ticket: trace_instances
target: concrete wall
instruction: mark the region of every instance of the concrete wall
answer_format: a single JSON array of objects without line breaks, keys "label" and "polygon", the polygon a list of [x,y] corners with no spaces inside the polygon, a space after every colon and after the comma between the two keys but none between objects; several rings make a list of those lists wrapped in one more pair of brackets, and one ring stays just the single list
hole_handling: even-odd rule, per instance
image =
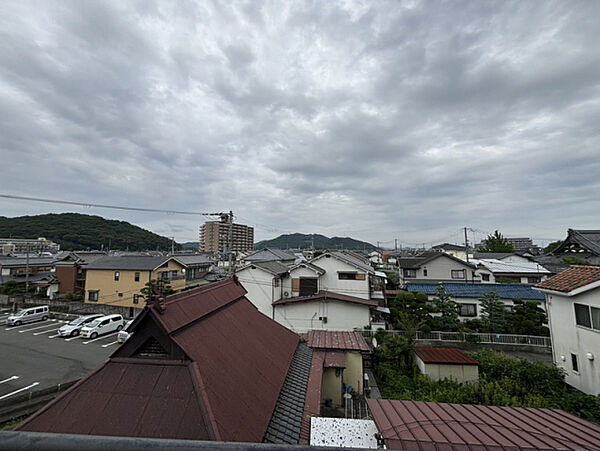
[{"label": "concrete wall", "polygon": [[242,285],[248,292],[246,296],[258,309],[262,313],[266,315],[270,318],[273,318],[273,309],[272,302],[280,298],[281,296],[282,287],[274,287],[275,276],[272,274],[257,267],[248,267],[237,273],[238,279]]},{"label": "concrete wall", "polygon": [[[162,267],[155,271],[142,271],[117,269],[111,270],[96,270],[94,269],[86,271],[85,295],[85,301],[96,304],[102,303],[107,304],[130,307],[138,307],[144,302],[141,299],[138,304],[134,304],[133,300],[134,294],[140,294],[140,290],[144,288],[146,283],[153,279],[159,279],[159,272],[168,271],[177,271],[179,279],[170,281],[169,283],[174,291],[178,291],[185,287],[186,282],[182,272],[184,266],[171,259],[166,267]],[[89,301],[89,291],[98,291],[98,301]],[[119,280],[115,282],[114,278],[115,272],[119,272]],[[135,273],[140,272],[140,277],[138,282],[135,281]]]},{"label": "concrete wall", "polygon": [[363,394],[363,364],[361,352],[350,351],[345,352],[346,367],[343,373],[343,381],[346,386],[352,386],[359,394]]},{"label": "concrete wall", "polygon": [[[327,272],[320,278],[319,284],[321,290],[327,290],[364,299],[370,299],[369,277],[368,273],[338,259],[333,256],[327,257],[328,254],[324,254],[312,262]],[[338,272],[353,272],[364,275],[364,280],[340,280]]]},{"label": "concrete wall", "polygon": [[478,365],[439,364],[437,363],[424,363],[419,357],[415,355],[415,361],[421,372],[436,381],[446,379],[453,380],[459,383],[478,381]]},{"label": "concrete wall", "polygon": [[[576,296],[570,297],[553,294],[547,296],[548,314],[553,346],[553,357],[555,364],[566,372],[566,382],[586,393],[594,395],[600,394],[600,331],[576,325],[574,307],[574,303],[582,304],[600,308],[600,287]],[[576,354],[579,368],[577,372],[572,368],[571,354]],[[592,353],[593,361],[585,357],[587,353]]]},{"label": "concrete wall", "polygon": [[[288,328],[297,332],[305,332],[312,329],[331,330],[352,330],[355,328],[362,328],[370,324],[370,306],[330,300],[328,301],[318,301],[302,302],[280,305],[275,306],[274,319],[281,324]],[[327,318],[326,323],[322,318]]]},{"label": "concrete wall", "polygon": [[339,375],[336,375],[336,368],[324,368],[323,370],[321,396],[321,402],[323,406],[326,399],[332,399],[334,405],[338,406],[342,405],[342,375],[341,369],[338,371]]}]

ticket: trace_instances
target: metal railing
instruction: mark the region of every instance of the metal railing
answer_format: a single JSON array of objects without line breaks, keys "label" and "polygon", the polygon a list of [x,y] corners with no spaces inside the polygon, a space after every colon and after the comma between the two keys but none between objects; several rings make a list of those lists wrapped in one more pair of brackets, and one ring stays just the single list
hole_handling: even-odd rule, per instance
[{"label": "metal railing", "polygon": [[[513,334],[477,333],[453,332],[446,332],[438,331],[426,332],[418,331],[416,334],[416,341],[423,341],[458,342],[489,344],[497,344],[532,346],[548,348],[552,348],[551,338],[546,336],[517,335]],[[358,331],[362,333],[366,338],[370,338],[374,337],[378,330],[363,329]],[[400,335],[404,335],[406,331],[398,330],[384,330],[385,333]]]}]

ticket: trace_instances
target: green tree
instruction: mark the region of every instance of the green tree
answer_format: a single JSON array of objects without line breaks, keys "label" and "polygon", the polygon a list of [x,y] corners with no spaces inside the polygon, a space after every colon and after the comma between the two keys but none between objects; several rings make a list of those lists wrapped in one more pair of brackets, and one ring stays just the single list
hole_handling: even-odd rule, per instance
[{"label": "green tree", "polygon": [[507,328],[510,333],[525,335],[549,336],[549,330],[547,326],[547,318],[546,314],[542,308],[540,308],[539,303],[534,301],[523,301],[519,299],[513,299],[513,311],[507,314],[508,323]]},{"label": "green tree", "polygon": [[583,259],[576,256],[564,256],[561,260],[562,263],[570,265],[591,265],[589,262]]},{"label": "green tree", "polygon": [[544,254],[549,254],[559,247],[564,242],[561,240],[557,241],[555,241],[548,244],[543,250]]},{"label": "green tree", "polygon": [[413,318],[416,322],[421,324],[424,331],[431,331],[432,317],[428,314],[432,312],[432,307],[427,304],[428,298],[424,293],[412,292],[398,294],[390,308],[392,324],[394,328],[402,328],[397,324],[403,319],[409,317]]},{"label": "green tree", "polygon": [[481,322],[483,327],[486,332],[495,333],[504,333],[506,328],[506,309],[504,308],[504,304],[497,293],[493,292],[488,292],[480,299],[482,312],[481,317]]},{"label": "green tree", "polygon": [[485,246],[479,249],[479,252],[489,252],[487,253],[496,252],[514,252],[514,248],[498,230],[495,230],[494,234],[488,235],[485,241]]},{"label": "green tree", "polygon": [[0,294],[9,295],[19,294],[23,292],[22,291],[19,287],[17,282],[13,280],[8,280],[10,281],[5,282],[1,289],[0,290]]},{"label": "green tree", "polygon": [[144,297],[147,302],[149,300],[153,292],[153,288],[156,287],[159,293],[160,293],[165,297],[175,293],[170,284],[168,279],[161,278],[157,279],[153,279],[146,283],[144,288],[141,289],[140,292]]},{"label": "green tree", "polygon": [[458,315],[457,306],[452,297],[452,295],[446,292],[444,286],[438,286],[436,292],[436,296],[433,298],[434,308],[433,312],[438,314],[438,316],[433,317],[433,327],[435,330],[448,331],[454,331],[458,330],[460,323]]}]

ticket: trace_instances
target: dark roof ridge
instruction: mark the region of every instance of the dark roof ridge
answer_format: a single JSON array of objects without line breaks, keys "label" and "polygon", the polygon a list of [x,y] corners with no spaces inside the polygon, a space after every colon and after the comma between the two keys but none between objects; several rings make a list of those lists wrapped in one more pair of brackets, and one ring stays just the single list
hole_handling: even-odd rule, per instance
[{"label": "dark roof ridge", "polygon": [[240,285],[237,278],[238,277],[234,276],[229,278],[202,286],[195,289],[185,291],[166,297],[166,305],[173,304],[179,302],[195,295],[200,292],[208,292],[220,288],[221,285],[225,285],[233,280],[236,284]]},{"label": "dark roof ridge", "polygon": [[197,362],[193,361],[189,363],[191,379],[197,390],[197,396],[199,405],[203,412],[210,420],[206,423],[209,434],[212,435],[212,440],[222,441],[222,437],[208,398],[207,396],[206,387],[202,378]]}]

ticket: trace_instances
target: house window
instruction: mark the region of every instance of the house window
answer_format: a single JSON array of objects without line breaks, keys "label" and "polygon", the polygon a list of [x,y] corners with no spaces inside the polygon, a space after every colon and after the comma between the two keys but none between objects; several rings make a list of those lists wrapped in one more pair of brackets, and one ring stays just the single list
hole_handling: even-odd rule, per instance
[{"label": "house window", "polygon": [[535,284],[541,282],[541,277],[537,276],[529,276],[531,277],[527,277],[527,282],[531,284]]},{"label": "house window", "polygon": [[477,316],[477,309],[476,304],[458,304],[457,307],[459,316],[468,317],[473,317]]},{"label": "house window", "polygon": [[591,309],[592,325],[593,329],[600,330],[600,308],[591,307]]},{"label": "house window", "polygon": [[404,277],[407,278],[416,278],[416,270],[414,269],[404,269],[403,272]]},{"label": "house window", "polygon": [[317,278],[301,278],[299,284],[299,296],[310,296],[318,292],[317,288],[318,284]]},{"label": "house window", "polygon": [[139,300],[140,296],[139,294],[134,294],[133,297],[133,304],[139,304]]},{"label": "house window", "polygon": [[97,290],[95,291],[89,291],[89,295],[88,300],[92,302],[97,302],[99,297],[99,291]]},{"label": "house window", "polygon": [[578,362],[577,355],[572,353],[571,356],[572,368],[573,372],[578,373],[579,371],[578,366]]},{"label": "house window", "polygon": [[140,280],[140,272],[135,272],[134,276],[134,280],[135,282],[139,282]]},{"label": "house window", "polygon": [[357,274],[355,273],[347,273],[342,272],[338,273],[338,279],[341,280],[357,280]]},{"label": "house window", "polygon": [[119,281],[120,277],[120,273],[119,271],[115,271],[114,274],[114,279],[115,281]]},{"label": "house window", "polygon": [[174,270],[170,271],[170,278],[172,279],[176,279],[178,276],[178,272],[177,270]]},{"label": "house window", "polygon": [[279,278],[275,278],[274,281],[274,287],[279,287],[280,285],[280,280]]},{"label": "house window", "polygon": [[490,281],[490,275],[488,274],[481,274],[482,280],[483,281]]},{"label": "house window", "polygon": [[576,323],[577,325],[592,328],[589,306],[575,303],[574,306]]},{"label": "house window", "polygon": [[162,271],[160,272],[159,273],[159,279],[168,279],[169,277],[169,275],[168,271]]},{"label": "house window", "polygon": [[426,278],[428,276],[428,272],[426,268],[423,268],[423,274]]},{"label": "house window", "polygon": [[123,297],[123,293],[121,291],[119,294],[118,292],[118,297]]},{"label": "house window", "polygon": [[462,270],[451,270],[451,278],[454,279],[465,279],[465,271],[464,269]]}]

